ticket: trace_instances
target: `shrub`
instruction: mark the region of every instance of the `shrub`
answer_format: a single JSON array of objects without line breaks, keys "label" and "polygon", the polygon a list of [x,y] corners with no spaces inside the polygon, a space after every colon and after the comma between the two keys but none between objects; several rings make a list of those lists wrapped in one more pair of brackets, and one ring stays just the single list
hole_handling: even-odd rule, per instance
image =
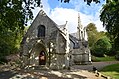
[{"label": "shrub", "polygon": [[110,42],[107,37],[102,37],[104,38],[99,39],[93,46],[92,48],[93,52],[94,55],[99,57],[103,57],[105,53],[106,55],[110,53],[109,52],[112,47],[110,43]]}]

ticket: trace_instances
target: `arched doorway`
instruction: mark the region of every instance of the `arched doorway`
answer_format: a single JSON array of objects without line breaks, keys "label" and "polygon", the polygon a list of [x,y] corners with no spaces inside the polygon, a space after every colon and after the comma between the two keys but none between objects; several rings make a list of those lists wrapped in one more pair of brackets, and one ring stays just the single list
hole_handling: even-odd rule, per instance
[{"label": "arched doorway", "polygon": [[34,46],[32,50],[31,51],[30,60],[30,64],[32,64],[36,66],[43,65],[47,65],[48,60],[48,56],[47,51],[45,46],[46,45],[41,42],[37,42]]},{"label": "arched doorway", "polygon": [[46,63],[46,53],[43,51],[42,50],[39,54],[39,65],[45,65]]}]

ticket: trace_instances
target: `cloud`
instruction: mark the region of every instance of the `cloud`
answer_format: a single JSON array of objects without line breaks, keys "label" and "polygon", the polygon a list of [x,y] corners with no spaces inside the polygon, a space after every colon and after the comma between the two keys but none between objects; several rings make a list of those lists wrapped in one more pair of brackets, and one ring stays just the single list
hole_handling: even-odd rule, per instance
[{"label": "cloud", "polygon": [[84,2],[84,0],[71,0],[72,5],[74,5],[76,10],[81,12],[85,14],[93,15],[94,16],[95,15],[98,10],[99,12],[100,7],[101,8],[105,1],[104,0],[100,0],[101,2],[102,3],[97,3],[97,4],[94,2],[91,3],[90,6],[86,4],[88,3]]},{"label": "cloud", "polygon": [[74,9],[60,8],[55,8],[55,9],[51,11],[50,16],[51,20],[52,18],[54,22],[55,21],[58,25],[61,25],[66,23],[67,20],[68,22],[68,28],[70,29],[67,29],[71,32],[76,31],[77,24],[78,20],[77,15],[78,15],[77,11],[73,10]]},{"label": "cloud", "polygon": [[[78,21],[78,14],[79,12],[73,9],[61,8],[57,8],[59,7],[55,8],[56,9],[52,10],[49,16],[51,19],[59,25],[61,25],[66,23],[67,20],[68,22],[68,29],[70,33],[76,32],[77,31]],[[84,27],[88,25],[90,22],[91,24],[91,22],[96,24],[98,31],[103,31],[104,29],[101,24],[102,24],[99,19],[96,18],[91,15],[84,14],[80,12],[80,16],[81,22]]]}]

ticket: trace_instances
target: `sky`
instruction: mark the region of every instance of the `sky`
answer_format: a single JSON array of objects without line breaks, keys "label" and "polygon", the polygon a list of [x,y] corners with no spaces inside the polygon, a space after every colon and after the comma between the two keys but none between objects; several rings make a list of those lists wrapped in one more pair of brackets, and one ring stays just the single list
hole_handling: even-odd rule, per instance
[{"label": "sky", "polygon": [[[102,8],[102,6],[105,2],[105,0],[99,0],[102,2],[97,4],[96,5],[93,1],[90,6],[86,4],[87,3],[83,1],[85,0],[70,0],[70,2],[68,3],[61,3],[60,0],[59,1],[57,0],[41,0],[43,6],[42,10],[43,9],[45,12],[56,24],[61,25],[65,24],[66,22],[67,21],[68,21],[67,26],[68,24],[68,31],[71,33],[73,33],[77,31],[78,21],[78,12],[80,15],[81,23],[83,26],[84,27],[88,25],[89,23],[93,23],[96,24],[97,30],[100,31],[104,31],[105,29],[103,27],[102,22],[101,22],[99,17],[101,8]],[[35,10],[33,10],[34,17],[36,17],[36,16],[41,9],[41,8],[35,8]]]}]

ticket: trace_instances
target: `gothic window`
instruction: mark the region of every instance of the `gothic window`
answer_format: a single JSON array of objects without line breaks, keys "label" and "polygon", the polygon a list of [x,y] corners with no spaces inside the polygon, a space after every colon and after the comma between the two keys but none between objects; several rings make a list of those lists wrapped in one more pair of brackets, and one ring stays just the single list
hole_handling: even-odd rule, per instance
[{"label": "gothic window", "polygon": [[38,27],[38,37],[45,37],[45,26],[41,25]]}]

